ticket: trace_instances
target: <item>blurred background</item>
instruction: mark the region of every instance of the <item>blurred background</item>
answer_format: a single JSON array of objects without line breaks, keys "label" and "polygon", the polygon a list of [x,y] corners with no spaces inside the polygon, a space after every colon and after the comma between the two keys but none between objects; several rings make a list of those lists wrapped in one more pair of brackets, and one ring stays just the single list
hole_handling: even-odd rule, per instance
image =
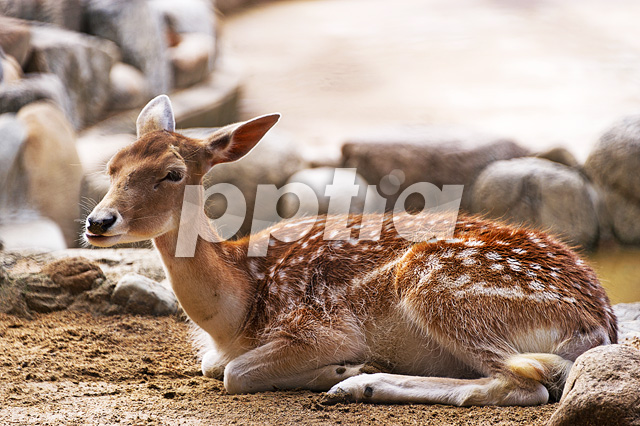
[{"label": "blurred background", "polygon": [[[238,235],[246,234],[250,228],[257,185],[303,182],[315,189],[325,210],[324,188],[333,181],[335,167],[357,168],[359,185],[376,185],[392,209],[400,193],[414,182],[465,185],[461,210],[549,230],[584,253],[598,271],[614,302],[640,301],[640,115],[640,54],[639,3],[628,0],[528,0],[397,0],[323,0],[309,1],[169,0],[0,0],[0,240],[5,250],[79,247],[83,219],[109,188],[103,166],[115,152],[135,139],[135,118],[146,102],[161,92],[171,95],[178,127],[190,135],[207,135],[211,128],[273,111],[284,114],[279,124],[252,153],[239,163],[220,165],[207,176],[207,183],[227,181],[241,188],[251,211]],[[293,214],[305,200],[285,201],[272,221]],[[225,201],[212,196],[206,208],[213,219],[224,214]],[[421,209],[425,200],[409,197],[405,208]],[[363,192],[352,201],[355,212],[362,206]]]}]

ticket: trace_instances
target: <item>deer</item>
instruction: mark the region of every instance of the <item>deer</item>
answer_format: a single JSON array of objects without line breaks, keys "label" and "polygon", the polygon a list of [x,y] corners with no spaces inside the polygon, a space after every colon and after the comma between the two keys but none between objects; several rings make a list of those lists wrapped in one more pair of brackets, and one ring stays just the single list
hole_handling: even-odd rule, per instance
[{"label": "deer", "polygon": [[[137,140],[115,154],[106,166],[111,182],[107,194],[87,217],[84,237],[91,246],[109,247],[119,243],[152,239],[178,300],[196,330],[193,340],[199,348],[203,376],[221,379],[228,394],[300,389],[325,392],[326,403],[349,402],[519,406],[541,405],[560,397],[569,371],[576,358],[590,348],[617,342],[617,322],[609,300],[595,273],[573,249],[547,233],[474,216],[457,215],[453,238],[414,242],[397,236],[390,213],[382,214],[383,227],[378,239],[364,240],[354,238],[364,217],[353,215],[349,220],[350,239],[329,241],[323,237],[328,216],[318,216],[308,232],[292,242],[271,238],[266,256],[247,257],[248,239],[215,240],[216,233],[205,213],[203,200],[197,220],[213,238],[198,237],[193,257],[175,256],[185,185],[200,185],[204,175],[217,164],[239,160],[248,153],[279,120],[280,114],[271,114],[219,128],[202,140],[176,133],[174,112],[168,97],[160,94],[143,108],[136,122]],[[294,236],[310,218],[294,218],[273,224],[272,229],[289,229]],[[408,213],[397,213],[401,220],[421,220]],[[435,214],[430,222],[443,220]]]}]

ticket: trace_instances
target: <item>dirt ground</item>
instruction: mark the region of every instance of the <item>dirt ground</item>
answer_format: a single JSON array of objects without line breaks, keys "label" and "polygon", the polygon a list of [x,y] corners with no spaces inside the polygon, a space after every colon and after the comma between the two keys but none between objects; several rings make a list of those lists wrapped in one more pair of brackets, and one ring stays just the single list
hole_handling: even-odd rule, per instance
[{"label": "dirt ground", "polygon": [[342,404],[327,407],[321,404],[322,394],[305,391],[275,392],[236,396],[226,394],[221,381],[203,377],[190,345],[188,326],[183,320],[172,317],[161,318],[128,316],[96,317],[84,313],[64,312],[41,314],[30,320],[0,314],[0,424],[76,425],[83,424],[189,425],[198,424],[269,424],[280,425],[337,424],[402,425],[419,424],[442,425],[543,425],[555,410],[555,404],[537,407],[487,407],[459,408],[446,406]]}]

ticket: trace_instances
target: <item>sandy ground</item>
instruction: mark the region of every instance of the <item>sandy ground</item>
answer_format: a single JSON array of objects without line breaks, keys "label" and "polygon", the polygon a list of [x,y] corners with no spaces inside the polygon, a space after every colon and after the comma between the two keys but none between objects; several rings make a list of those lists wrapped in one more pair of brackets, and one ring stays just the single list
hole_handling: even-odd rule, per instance
[{"label": "sandy ground", "polygon": [[272,2],[226,18],[222,33],[230,55],[246,69],[244,99],[245,116],[277,111],[284,113],[278,128],[289,130],[314,155],[338,155],[340,145],[347,137],[390,125],[419,124],[462,127],[514,138],[528,147],[540,150],[559,145],[567,147],[583,161],[602,131],[621,116],[640,112],[640,28],[637,24],[640,3],[630,0],[612,2],[605,0],[341,0]]},{"label": "sandy ground", "polygon": [[407,425],[420,424],[447,425],[543,425],[553,412],[555,405],[525,408],[521,407],[486,407],[460,408],[444,406],[340,404],[333,406],[322,406],[322,394],[304,391],[267,393],[235,396],[225,394],[221,381],[202,377],[188,340],[188,326],[181,319],[127,316],[95,317],[84,313],[60,312],[40,315],[33,320],[25,320],[0,314],[0,424],[76,425],[85,424],[187,425],[202,424],[243,424],[304,425],[322,424]]}]

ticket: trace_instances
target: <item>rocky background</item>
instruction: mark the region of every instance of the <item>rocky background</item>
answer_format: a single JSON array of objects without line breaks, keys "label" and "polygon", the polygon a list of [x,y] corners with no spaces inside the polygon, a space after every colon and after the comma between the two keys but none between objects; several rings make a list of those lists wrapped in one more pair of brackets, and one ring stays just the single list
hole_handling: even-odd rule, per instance
[{"label": "rocky background", "polygon": [[[83,217],[105,194],[109,185],[103,167],[115,152],[135,139],[135,120],[141,107],[157,94],[170,93],[179,129],[194,137],[207,135],[213,128],[238,120],[241,82],[233,61],[219,52],[217,14],[247,5],[244,0],[181,0],[178,8],[169,0],[0,0],[0,245],[0,313],[26,317],[62,310],[79,310],[101,315],[133,314],[150,315],[180,315],[180,311],[155,252],[145,249],[79,250]],[[429,127],[400,128],[344,140],[341,158],[319,160],[302,155],[303,142],[275,130],[241,162],[217,166],[206,178],[206,183],[230,182],[242,190],[250,211],[238,235],[250,232],[257,184],[307,183],[317,193],[322,213],[328,206],[324,188],[333,182],[336,167],[356,168],[360,185],[376,185],[392,210],[401,192],[416,182],[465,185],[461,211],[548,230],[585,252],[613,245],[640,246],[640,116],[628,116],[613,124],[601,137],[583,165],[566,148],[534,153],[508,137],[475,134],[463,129],[445,131]],[[575,384],[551,420],[552,424],[577,424],[585,418],[620,419],[618,424],[630,424],[640,418],[637,408],[638,352],[631,348],[640,339],[640,303],[616,305],[623,345],[594,349],[577,361],[571,379]],[[283,200],[279,214],[259,212],[275,221],[296,213],[297,201]],[[422,209],[424,201],[419,197],[410,197],[405,208]],[[221,205],[212,202],[206,207],[213,218],[222,214]],[[363,190],[353,201],[354,211],[363,209]],[[42,250],[18,251],[28,247]]]},{"label": "rocky background", "polygon": [[[105,194],[109,184],[103,173],[105,163],[119,149],[134,140],[135,119],[141,107],[156,94],[170,93],[175,108],[178,128],[192,136],[205,136],[212,128],[239,120],[240,75],[231,60],[220,55],[215,4],[208,0],[184,0],[177,9],[169,0],[118,1],[114,0],[3,0],[0,5],[0,132],[3,136],[0,150],[0,239],[6,248],[37,247],[57,250],[81,245],[82,218]],[[640,154],[640,116],[624,117],[604,133],[583,165],[563,147],[542,153],[532,152],[508,137],[476,134],[462,129],[446,131],[431,127],[398,128],[345,140],[341,158],[319,160],[302,155],[307,141],[297,141],[275,129],[243,162],[218,166],[207,176],[206,183],[229,182],[243,190],[249,211],[239,236],[250,231],[257,185],[302,182],[312,187],[320,200],[321,213],[328,209],[323,189],[332,182],[335,167],[357,168],[359,185],[373,184],[387,200],[387,209],[392,209],[403,190],[417,182],[464,185],[462,211],[546,229],[578,248],[589,250],[611,243],[640,246],[640,226],[635,218],[640,214],[640,181],[636,172]],[[274,221],[294,214],[299,204],[284,199],[279,214],[259,212]],[[224,213],[224,203],[210,202],[207,209],[213,218]],[[404,207],[418,210],[425,204],[420,196],[412,196]],[[217,4],[224,11],[230,11],[247,3],[230,1]],[[354,211],[362,210],[364,190],[353,201]]]}]

